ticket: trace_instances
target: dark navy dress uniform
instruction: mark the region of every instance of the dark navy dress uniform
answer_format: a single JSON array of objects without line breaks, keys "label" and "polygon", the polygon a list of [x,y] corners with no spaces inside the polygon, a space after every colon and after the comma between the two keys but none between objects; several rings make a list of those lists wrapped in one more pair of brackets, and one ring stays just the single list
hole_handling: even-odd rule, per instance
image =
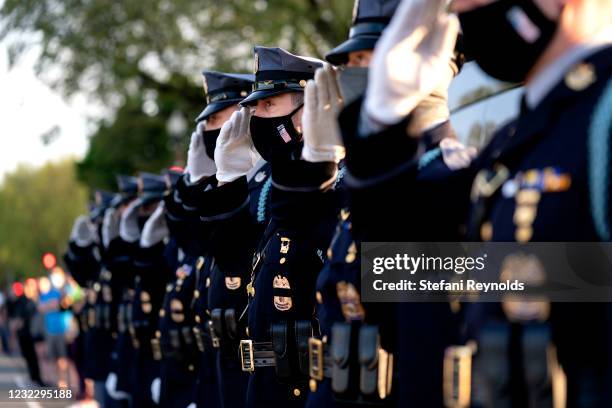
[{"label": "dark navy dress uniform", "polygon": [[[317,279],[316,292],[317,312],[321,333],[320,339],[312,339],[320,345],[323,373],[312,373],[307,407],[322,407],[349,406],[374,403],[380,405],[384,402],[373,395],[361,395],[359,387],[358,339],[350,339],[359,335],[359,329],[368,317],[367,324],[376,326],[384,340],[384,349],[391,351],[389,340],[394,340],[393,331],[380,329],[386,322],[393,321],[393,311],[383,307],[383,313],[377,313],[378,305],[362,305],[360,298],[360,241],[353,237],[349,202],[342,178],[347,169],[342,165],[340,177],[335,186],[344,194],[342,209],[339,215],[335,234],[327,251],[326,262]],[[349,52],[373,50],[384,29],[390,20],[398,4],[398,0],[355,0],[352,23],[348,39],[326,54],[326,60],[335,65],[347,64]],[[332,390],[332,362],[331,350],[333,341],[332,332],[335,324],[337,330],[342,330],[350,335],[342,337],[343,345],[336,344],[335,350],[345,350],[342,355],[336,354],[335,359],[343,369],[341,376],[347,376],[350,380],[343,385],[341,378],[336,379]],[[390,396],[385,396],[384,403],[390,406],[394,402]],[[357,123],[358,118],[355,114],[352,120]]]},{"label": "dark navy dress uniform", "polygon": [[[314,312],[315,279],[323,264],[323,254],[329,244],[340,206],[338,198],[331,187],[338,171],[336,163],[310,163],[297,159],[302,144],[298,144],[292,153],[272,155],[271,220],[256,253],[249,289],[248,322],[248,334],[254,350],[255,366],[249,381],[247,396],[247,407],[288,406],[304,406],[307,391],[308,375],[308,338],[319,328]],[[279,48],[255,47],[257,65],[255,91],[241,103],[248,106],[259,99],[292,91],[302,92],[308,78],[312,79],[315,71],[322,63],[293,55]],[[273,353],[274,364],[258,364],[258,356]]]},{"label": "dark navy dress uniform", "polygon": [[[171,282],[174,271],[171,267],[166,255],[166,244],[163,240],[150,247],[144,247],[140,244],[134,256],[133,263],[135,276],[134,281],[134,294],[131,305],[131,313],[129,327],[135,352],[132,357],[133,375],[131,380],[132,386],[132,407],[146,407],[155,406],[151,396],[151,385],[154,379],[159,377],[159,361],[161,357],[161,351],[155,335],[157,330],[159,311],[164,297],[166,284]],[[163,195],[171,194],[172,189],[180,174],[169,170],[164,176],[150,175],[144,175],[143,180],[143,204],[152,204],[160,201]]]},{"label": "dark navy dress uniform", "polygon": [[[601,187],[609,184],[609,172],[602,169],[598,153],[609,154],[605,147],[610,135],[608,99],[612,69],[612,48],[608,46],[579,61],[536,107],[528,108],[524,103],[518,119],[500,130],[469,168],[453,172],[436,170],[436,176],[428,177],[418,173],[417,140],[404,137],[406,121],[368,138],[349,138],[345,140],[354,202],[352,216],[357,217],[365,237],[371,240],[412,240],[410,230],[432,241],[461,240],[466,229],[470,238],[498,241],[593,241],[610,239],[603,232],[607,231],[609,202]],[[604,406],[606,373],[610,370],[609,306],[605,304],[567,304],[552,304],[548,320],[558,359],[567,377],[567,406]],[[413,358],[399,363],[412,364],[408,370],[399,371],[402,385],[400,403],[416,406],[442,406],[441,398],[435,398],[431,384],[441,384],[441,372],[427,374],[432,362]],[[401,333],[399,343],[422,351],[431,349],[430,340],[442,337],[443,328],[430,324],[438,318],[429,312],[427,325],[419,319],[407,327],[422,338],[419,343],[405,343]],[[384,213],[376,198],[387,196],[401,186],[415,187],[417,200],[386,203]],[[407,235],[389,225],[405,227],[402,212],[425,214],[423,223],[414,219]],[[529,393],[523,377],[523,384],[513,385],[511,398]],[[495,175],[504,182],[483,188]],[[476,323],[471,332],[477,339],[482,327]],[[373,223],[366,218],[366,211],[378,214]],[[501,368],[493,374],[493,379],[507,376]],[[441,365],[443,345],[438,345],[437,358]],[[471,315],[480,315],[472,309],[466,312],[469,325]],[[453,197],[454,206],[443,205],[448,197]],[[366,160],[385,156],[385,162]],[[513,400],[511,406],[521,406],[521,400]],[[470,195],[474,183],[475,194],[471,202]]]},{"label": "dark navy dress uniform", "polygon": [[[201,352],[198,346],[198,339],[193,330],[197,323],[194,305],[196,291],[200,276],[206,271],[205,259],[206,249],[209,245],[210,234],[193,209],[195,197],[193,192],[199,188],[206,189],[211,182],[215,182],[214,178],[204,179],[195,184],[189,184],[184,175],[177,182],[175,193],[165,197],[167,221],[171,236],[176,241],[179,253],[176,274],[172,282],[168,284],[160,313],[158,337],[161,348],[161,383],[160,406],[184,407],[194,401],[194,393],[197,382]],[[207,395],[207,401],[213,403],[219,399],[216,394]],[[216,390],[216,385],[207,388]]]},{"label": "dark navy dress uniform", "polygon": [[[214,226],[214,231],[210,251],[212,266],[208,291],[207,312],[209,325],[213,338],[213,344],[218,351],[216,358],[217,373],[219,384],[219,393],[224,407],[240,407],[245,403],[248,374],[242,370],[239,349],[239,342],[245,335],[246,322],[247,288],[250,278],[253,255],[270,218],[270,204],[271,172],[269,164],[262,162],[254,168],[248,183],[245,177],[214,189],[203,192],[199,201],[201,220]],[[234,195],[239,190],[246,194],[239,208],[226,207],[228,203],[235,205]],[[231,209],[225,213],[223,207]]]},{"label": "dark navy dress uniform", "polygon": [[[118,236],[109,242],[102,245],[102,267],[98,281],[93,284],[92,291],[88,292],[88,301],[94,305],[88,312],[89,329],[87,333],[85,350],[87,357],[88,376],[98,383],[102,383],[102,387],[109,373],[117,370],[115,349],[119,334],[119,310],[124,282],[123,277],[129,273],[129,245],[124,245]],[[117,175],[118,192],[111,201],[110,206],[115,209],[127,204],[137,196],[137,178],[129,176]],[[118,406],[125,402],[117,402],[106,396],[105,406]]]},{"label": "dark navy dress uniform", "polygon": [[[118,334],[113,356],[113,370],[117,375],[117,390],[134,395],[136,389],[141,390],[145,385],[141,382],[146,379],[137,375],[137,371],[142,368],[132,362],[141,345],[138,340],[133,321],[136,281],[136,269],[134,262],[140,251],[138,240],[130,243],[119,236],[110,243],[114,251],[114,259],[113,274],[115,285],[120,293],[120,302],[117,313],[118,325]],[[148,206],[160,201],[167,187],[164,176],[141,172],[138,179],[138,191],[137,206],[142,207]],[[138,225],[141,231],[147,217],[139,216]],[[147,405],[146,400],[138,399],[135,403],[142,402]]]}]

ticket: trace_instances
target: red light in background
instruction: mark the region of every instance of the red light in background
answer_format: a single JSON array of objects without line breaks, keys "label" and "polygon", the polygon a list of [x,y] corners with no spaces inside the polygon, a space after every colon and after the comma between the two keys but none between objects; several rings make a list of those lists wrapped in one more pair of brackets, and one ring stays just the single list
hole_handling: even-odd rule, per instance
[{"label": "red light in background", "polygon": [[48,270],[53,268],[56,266],[57,262],[55,255],[51,253],[47,252],[48,253],[43,254],[42,259],[43,266]]},{"label": "red light in background", "polygon": [[22,283],[20,282],[14,282],[12,286],[13,293],[18,297],[22,296],[24,292],[24,287]]}]

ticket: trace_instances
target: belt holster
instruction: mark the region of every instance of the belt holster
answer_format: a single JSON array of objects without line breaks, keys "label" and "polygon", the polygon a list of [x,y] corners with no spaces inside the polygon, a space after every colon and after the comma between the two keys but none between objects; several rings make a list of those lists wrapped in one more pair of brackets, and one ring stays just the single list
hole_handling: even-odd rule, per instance
[{"label": "belt holster", "polygon": [[482,385],[485,389],[486,401],[482,402],[489,406],[511,406],[510,383],[510,365],[508,353],[510,345],[510,325],[505,323],[487,325],[479,332],[478,347],[478,370],[482,381]]},{"label": "belt holster", "polygon": [[236,316],[235,309],[222,309],[218,308],[211,311],[211,336],[213,340],[213,346],[217,348],[224,344],[238,339],[238,323]]},{"label": "belt holster", "polygon": [[289,331],[287,322],[282,322],[280,323],[272,324],[270,329],[274,354],[276,362],[276,371],[277,377],[281,380],[285,380],[291,378],[291,365],[289,349],[289,341],[288,337]]},{"label": "belt holster", "polygon": [[521,339],[523,354],[523,363],[529,406],[553,406],[552,382],[551,384],[552,373],[549,367],[549,362],[553,356],[549,356],[551,340],[551,334],[549,325],[545,324],[528,324],[523,327],[523,334]]}]

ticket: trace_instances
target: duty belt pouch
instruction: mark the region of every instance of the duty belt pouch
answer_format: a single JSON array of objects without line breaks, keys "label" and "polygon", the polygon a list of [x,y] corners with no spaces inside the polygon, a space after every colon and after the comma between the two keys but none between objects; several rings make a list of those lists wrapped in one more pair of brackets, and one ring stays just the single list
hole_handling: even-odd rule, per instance
[{"label": "duty belt pouch", "polygon": [[333,392],[341,394],[346,392],[349,387],[349,360],[351,337],[351,325],[348,323],[335,323],[332,327],[331,360],[332,358],[332,377],[331,384]]},{"label": "duty belt pouch", "polygon": [[183,339],[184,339],[185,344],[189,347],[191,347],[193,343],[192,330],[189,328],[191,327],[182,327],[181,330]]},{"label": "duty belt pouch", "polygon": [[508,357],[508,352],[510,345],[510,325],[506,323],[500,324],[489,324],[482,328],[479,334],[477,368],[481,385],[484,389],[483,394],[488,396],[488,402],[489,406],[511,406],[510,396],[508,392],[510,385],[510,363]]},{"label": "duty belt pouch", "polygon": [[378,366],[379,337],[378,326],[364,325],[360,329],[359,335],[358,358],[360,366],[360,383],[359,385],[361,393],[368,396],[373,394],[377,391],[378,374],[377,376]]},{"label": "duty belt pouch", "polygon": [[171,347],[172,347],[174,351],[180,351],[181,346],[180,342],[180,338],[178,330],[174,329],[170,330],[169,331],[170,341]]},{"label": "duty belt pouch", "polygon": [[310,321],[295,321],[295,333],[296,347],[300,372],[303,376],[307,377],[309,374],[309,339],[312,334],[312,327]]},{"label": "duty belt pouch", "polygon": [[553,398],[551,378],[553,378],[551,370],[549,370],[550,350],[551,338],[550,327],[546,324],[526,324],[523,328],[522,338],[523,362],[524,372],[527,388],[529,402],[530,406],[554,406],[552,399]]},{"label": "duty belt pouch", "polygon": [[290,354],[288,348],[288,326],[287,322],[280,322],[282,323],[272,324],[271,329],[272,345],[276,362],[276,374],[279,379],[287,379],[291,377],[291,373]]},{"label": "duty belt pouch", "polygon": [[227,309],[224,314],[225,320],[225,325],[227,337],[230,339],[236,339],[238,334],[237,323],[235,309]]}]

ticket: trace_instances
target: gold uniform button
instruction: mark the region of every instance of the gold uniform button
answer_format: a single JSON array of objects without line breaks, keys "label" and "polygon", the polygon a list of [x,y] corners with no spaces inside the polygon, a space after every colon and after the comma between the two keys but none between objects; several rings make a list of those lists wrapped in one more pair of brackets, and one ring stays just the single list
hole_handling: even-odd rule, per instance
[{"label": "gold uniform button", "polygon": [[196,315],[195,318],[196,323],[200,323],[201,320],[199,315]]},{"label": "gold uniform button", "polygon": [[581,63],[574,67],[565,77],[565,83],[567,87],[574,91],[580,91],[584,90],[594,83],[597,78],[593,64]]},{"label": "gold uniform button", "polygon": [[484,241],[489,241],[492,239],[493,235],[493,227],[491,223],[492,222],[486,222],[482,224],[481,229],[481,239]]},{"label": "gold uniform button", "polygon": [[322,304],[323,302],[322,294],[318,291],[316,293],[316,299],[317,303]]},{"label": "gold uniform button", "polygon": [[194,366],[190,364],[188,367],[188,369],[189,371],[193,371],[194,370]]},{"label": "gold uniform button", "polygon": [[515,239],[519,242],[527,242],[531,240],[533,234],[533,230],[531,227],[527,226],[527,227],[518,227],[515,233]]},{"label": "gold uniform button", "polygon": [[309,382],[309,387],[311,392],[316,392],[317,388],[317,384],[316,380],[312,379],[310,379]]},{"label": "gold uniform button", "polygon": [[297,388],[296,387],[293,391],[294,396],[299,397],[301,393],[299,389]]},{"label": "gold uniform button", "polygon": [[194,293],[194,298],[197,298],[195,299],[199,298],[200,294],[199,290],[195,290]]},{"label": "gold uniform button", "polygon": [[165,310],[163,309],[162,308],[159,312],[159,317],[164,317],[165,315]]},{"label": "gold uniform button", "polygon": [[155,333],[155,337],[158,338],[162,337],[161,336],[161,333],[158,329]]}]

